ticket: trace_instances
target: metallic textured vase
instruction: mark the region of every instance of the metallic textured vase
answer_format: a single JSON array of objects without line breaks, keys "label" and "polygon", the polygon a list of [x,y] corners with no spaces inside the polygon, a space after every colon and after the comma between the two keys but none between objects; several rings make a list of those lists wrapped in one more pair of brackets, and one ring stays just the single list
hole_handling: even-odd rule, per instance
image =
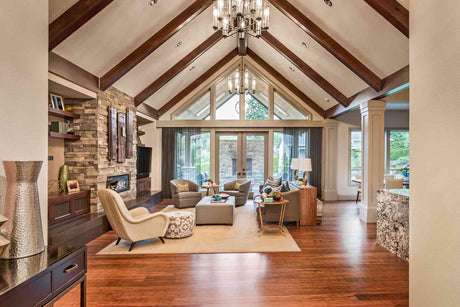
[{"label": "metallic textured vase", "polygon": [[11,242],[6,248],[1,257],[3,259],[10,259],[26,257],[40,253],[44,251],[44,242],[37,182],[38,177],[43,161],[3,161],[7,180],[7,190],[5,208],[5,217],[9,220],[1,227],[1,234]]},{"label": "metallic textured vase", "polygon": [[[10,242],[2,236],[0,234],[0,255],[2,255],[4,251]],[[2,215],[0,215],[0,227],[5,223],[7,222],[7,218]]]},{"label": "metallic textured vase", "polygon": [[67,182],[70,178],[70,173],[69,168],[67,165],[63,165],[60,170],[59,178],[60,186],[60,191],[63,192],[68,192],[67,187]]}]

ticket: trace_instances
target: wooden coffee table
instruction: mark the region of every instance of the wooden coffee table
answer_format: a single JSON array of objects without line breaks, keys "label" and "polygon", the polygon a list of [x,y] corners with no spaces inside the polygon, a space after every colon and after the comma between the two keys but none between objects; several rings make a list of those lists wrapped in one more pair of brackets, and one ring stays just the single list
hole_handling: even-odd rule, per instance
[{"label": "wooden coffee table", "polygon": [[[258,205],[258,209],[260,221],[260,226],[259,233],[261,234],[266,230],[276,230],[280,232],[281,234],[285,235],[285,233],[283,229],[284,219],[286,209],[287,205],[290,202],[287,200],[276,201],[269,203],[264,202],[260,199],[256,200],[254,200]],[[279,227],[270,227],[264,226],[263,221],[261,208],[267,206],[271,206],[273,205],[277,205],[281,206],[280,215],[278,226]]]}]

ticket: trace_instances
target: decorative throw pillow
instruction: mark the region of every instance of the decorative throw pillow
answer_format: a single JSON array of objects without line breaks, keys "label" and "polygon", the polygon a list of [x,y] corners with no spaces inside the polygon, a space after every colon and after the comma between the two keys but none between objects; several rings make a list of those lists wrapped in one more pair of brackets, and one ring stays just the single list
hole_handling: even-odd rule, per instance
[{"label": "decorative throw pillow", "polygon": [[240,184],[237,180],[234,187],[234,190],[239,190]]},{"label": "decorative throw pillow", "polygon": [[267,179],[266,185],[271,187],[273,188],[281,186],[282,182],[282,178],[275,179],[275,178],[271,176],[270,175]]},{"label": "decorative throw pillow", "polygon": [[177,183],[178,191],[178,193],[185,192],[189,192],[189,187],[188,183],[182,184],[184,185]]},{"label": "decorative throw pillow", "polygon": [[282,183],[281,190],[279,190],[283,193],[291,191],[290,190],[289,183],[287,180],[283,185]]}]

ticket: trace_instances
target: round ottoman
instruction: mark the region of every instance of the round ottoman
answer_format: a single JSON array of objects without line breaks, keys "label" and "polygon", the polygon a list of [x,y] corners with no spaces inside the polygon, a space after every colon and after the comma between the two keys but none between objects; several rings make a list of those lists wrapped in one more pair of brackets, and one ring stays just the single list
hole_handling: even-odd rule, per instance
[{"label": "round ottoman", "polygon": [[170,219],[170,223],[164,237],[170,239],[186,238],[192,235],[195,224],[195,216],[193,212],[185,211],[174,211],[166,213]]}]

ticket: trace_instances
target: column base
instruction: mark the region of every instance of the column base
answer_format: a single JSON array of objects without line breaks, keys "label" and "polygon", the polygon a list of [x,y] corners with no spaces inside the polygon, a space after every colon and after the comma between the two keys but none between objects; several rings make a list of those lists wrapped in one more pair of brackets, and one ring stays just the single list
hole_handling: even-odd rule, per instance
[{"label": "column base", "polygon": [[359,208],[359,216],[361,220],[367,223],[376,223],[376,207],[372,207],[367,205],[369,204],[362,202],[361,201]]},{"label": "column base", "polygon": [[322,199],[325,201],[336,201],[338,200],[337,191],[335,190],[323,190],[322,193]]}]

